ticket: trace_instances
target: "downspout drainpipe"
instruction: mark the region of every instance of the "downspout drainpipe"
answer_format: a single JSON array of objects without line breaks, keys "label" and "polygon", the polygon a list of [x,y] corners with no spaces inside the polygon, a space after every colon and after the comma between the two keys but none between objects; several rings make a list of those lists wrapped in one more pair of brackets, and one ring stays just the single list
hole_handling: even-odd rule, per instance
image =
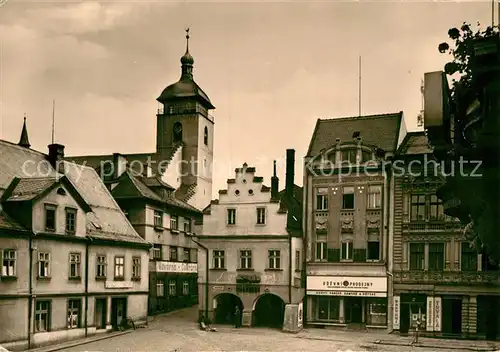
[{"label": "downspout drainpipe", "polygon": [[28,349],[31,349],[31,334],[32,318],[33,300],[32,287],[33,265],[33,233],[29,233],[29,267],[28,298],[28,335],[27,337]]},{"label": "downspout drainpipe", "polygon": [[[308,264],[307,266],[308,250],[308,230],[307,232],[308,224],[308,196],[309,198],[308,191],[309,187],[308,176],[309,176],[307,167],[304,167],[304,172],[303,193],[304,193],[302,201],[302,224],[303,262],[303,267],[301,273],[301,279],[304,289],[303,300],[302,298],[303,306],[303,326],[305,327],[307,323],[307,316],[308,308],[307,304],[308,300],[307,291],[307,272]],[[307,161],[309,160],[304,160],[304,165]]]},{"label": "downspout drainpipe", "polygon": [[89,237],[87,241],[86,242],[85,265],[85,299],[84,297],[85,303],[85,314],[84,318],[85,330],[85,337],[89,336],[88,335],[88,297],[89,275],[89,248],[91,241],[92,243],[92,238]]},{"label": "downspout drainpipe", "polygon": [[393,320],[387,322],[389,329],[389,333],[393,333],[393,322],[394,318],[393,316],[394,312],[393,301],[394,292],[393,291],[393,276],[392,272],[393,260],[392,248],[391,243],[393,243],[393,227],[391,223],[391,214],[393,214],[393,209],[391,195],[391,191],[394,191],[394,187],[392,187],[392,182],[393,177],[392,172],[392,166],[388,165],[385,170],[387,177],[387,186],[386,193],[387,197],[386,208],[386,219],[387,229],[385,239],[385,246],[387,253],[386,252],[387,259],[386,264],[388,280],[388,288],[387,286],[388,294],[388,301],[387,303],[388,307],[388,311],[387,318]]},{"label": "downspout drainpipe", "polygon": [[[289,303],[292,304],[292,282],[293,278],[292,267],[292,254],[293,256],[292,249],[292,236],[290,232],[291,231],[288,231],[289,241],[289,283],[288,287],[289,299]],[[288,213],[287,216],[288,218]]]},{"label": "downspout drainpipe", "polygon": [[206,255],[205,268],[205,319],[209,319],[208,314],[209,292],[209,249],[205,246],[196,240],[190,237],[192,241],[205,251]]}]

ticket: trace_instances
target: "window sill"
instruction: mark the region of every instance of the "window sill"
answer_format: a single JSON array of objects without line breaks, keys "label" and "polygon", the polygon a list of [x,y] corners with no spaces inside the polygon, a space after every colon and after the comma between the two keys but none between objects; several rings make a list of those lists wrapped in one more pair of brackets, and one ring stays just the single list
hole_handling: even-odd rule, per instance
[{"label": "window sill", "polygon": [[297,273],[299,273],[303,270],[299,269],[295,269],[296,274]]},{"label": "window sill", "polygon": [[73,281],[77,282],[76,281],[80,282],[81,281],[81,277],[80,276],[76,276],[74,277],[69,277],[68,279],[69,281]]},{"label": "window sill", "polygon": [[366,262],[373,263],[377,263],[381,261],[380,259],[366,259]]},{"label": "window sill", "polygon": [[65,231],[66,235],[72,236],[76,235],[76,231],[66,231],[66,233]]},{"label": "window sill", "polygon": [[106,281],[106,277],[100,276],[96,276],[95,279],[97,281]]},{"label": "window sill", "polygon": [[45,228],[45,231],[51,233],[55,233],[56,230],[51,228]]},{"label": "window sill", "polygon": [[266,268],[265,271],[283,271],[283,269],[279,268]]},{"label": "window sill", "polygon": [[340,262],[345,262],[352,263],[353,261],[353,259],[340,259]]},{"label": "window sill", "polygon": [[256,223],[256,226],[260,226],[261,227],[266,225],[266,223]]},{"label": "window sill", "polygon": [[141,277],[132,277],[131,280],[132,281],[138,282],[141,281]]},{"label": "window sill", "polygon": [[156,225],[152,228],[154,228],[154,231],[161,232],[165,231],[164,230],[163,226],[160,226]]},{"label": "window sill", "polygon": [[235,270],[240,271],[253,271],[251,272],[255,271],[253,268],[239,268]]},{"label": "window sill", "polygon": [[353,208],[341,208],[340,211],[343,212],[353,212],[356,210]]},{"label": "window sill", "polygon": [[37,280],[40,281],[50,281],[51,279],[51,277],[49,276],[42,276],[44,277],[37,276]]},{"label": "window sill", "polygon": [[0,282],[5,281],[15,281],[17,280],[17,276],[0,276]]},{"label": "window sill", "polygon": [[170,230],[171,234],[179,234],[179,230],[171,229]]},{"label": "window sill", "polygon": [[367,207],[366,210],[369,211],[380,211],[381,209],[381,207],[371,208],[372,207]]},{"label": "window sill", "polygon": [[125,281],[124,277],[114,277],[114,281]]},{"label": "window sill", "polygon": [[214,271],[227,271],[227,269],[225,268],[212,268],[209,270]]}]

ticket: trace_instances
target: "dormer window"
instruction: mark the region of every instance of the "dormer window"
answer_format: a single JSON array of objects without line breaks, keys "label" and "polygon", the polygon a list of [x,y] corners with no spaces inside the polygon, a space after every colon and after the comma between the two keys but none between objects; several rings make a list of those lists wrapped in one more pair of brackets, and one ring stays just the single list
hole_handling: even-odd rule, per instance
[{"label": "dormer window", "polygon": [[50,232],[54,232],[56,229],[56,206],[52,205],[45,205],[45,230]]},{"label": "dormer window", "polygon": [[342,163],[352,164],[356,164],[357,158],[357,149],[346,149],[341,151],[341,157]]}]

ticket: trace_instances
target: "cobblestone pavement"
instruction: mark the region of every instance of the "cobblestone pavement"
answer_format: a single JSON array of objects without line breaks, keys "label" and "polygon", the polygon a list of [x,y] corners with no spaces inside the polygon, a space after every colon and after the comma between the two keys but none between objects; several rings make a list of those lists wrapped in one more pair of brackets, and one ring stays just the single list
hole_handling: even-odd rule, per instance
[{"label": "cobblestone pavement", "polygon": [[[200,331],[195,323],[197,310],[189,308],[163,316],[154,317],[146,329],[138,329],[132,333],[63,350],[70,352],[98,352],[154,351],[177,352],[222,351],[334,351],[342,352],[353,351],[412,351],[425,352],[436,351],[436,348],[429,348],[394,345],[377,345],[372,342],[389,338],[386,332],[356,332],[337,330],[310,329],[298,334],[287,334],[278,330],[257,328],[243,328],[237,329],[227,326],[217,326],[218,332],[208,332]],[[392,338],[400,341],[405,338]]]}]

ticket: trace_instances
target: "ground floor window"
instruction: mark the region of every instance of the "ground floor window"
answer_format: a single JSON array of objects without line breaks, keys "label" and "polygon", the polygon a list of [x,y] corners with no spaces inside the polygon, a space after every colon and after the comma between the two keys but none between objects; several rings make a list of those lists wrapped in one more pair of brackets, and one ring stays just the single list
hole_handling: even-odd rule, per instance
[{"label": "ground floor window", "polygon": [[35,320],[35,332],[43,332],[50,331],[50,313],[51,301],[36,301]]},{"label": "ground floor window", "polygon": [[339,319],[340,297],[313,297],[313,305],[315,313],[315,320],[329,321],[333,321],[337,322]]},{"label": "ground floor window", "polygon": [[190,291],[189,293],[189,283],[188,281],[184,281],[183,284],[183,295],[189,295]]},{"label": "ground floor window", "polygon": [[69,299],[68,302],[67,324],[67,329],[79,328],[80,326],[81,303],[81,299]]},{"label": "ground floor window", "polygon": [[366,321],[367,325],[381,325],[385,326],[387,323],[387,298],[370,298],[366,300]]}]

